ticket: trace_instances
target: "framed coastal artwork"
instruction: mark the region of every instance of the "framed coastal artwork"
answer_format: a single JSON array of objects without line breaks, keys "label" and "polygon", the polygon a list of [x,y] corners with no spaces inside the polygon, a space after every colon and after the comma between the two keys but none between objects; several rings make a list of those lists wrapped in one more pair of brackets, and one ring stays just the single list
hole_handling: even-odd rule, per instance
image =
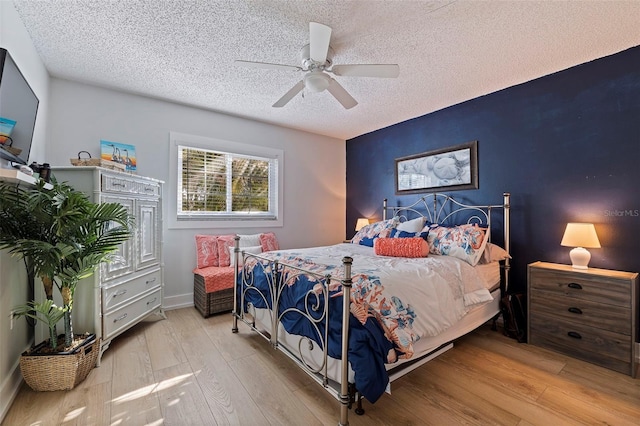
[{"label": "framed coastal artwork", "polygon": [[137,164],[135,149],[134,145],[120,143],[103,140],[100,141],[101,147],[101,159],[111,161],[125,165],[128,172],[135,172]]},{"label": "framed coastal artwork", "polygon": [[478,188],[477,140],[467,143],[395,159],[396,194],[403,194],[407,193],[447,191]]}]

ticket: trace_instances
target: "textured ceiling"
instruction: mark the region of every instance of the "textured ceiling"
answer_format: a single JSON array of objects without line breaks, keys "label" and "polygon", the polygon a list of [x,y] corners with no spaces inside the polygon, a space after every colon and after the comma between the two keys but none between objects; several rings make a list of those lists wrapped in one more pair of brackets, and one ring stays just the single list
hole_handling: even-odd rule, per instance
[{"label": "textured ceiling", "polygon": [[[640,1],[266,1],[160,1],[83,0],[77,1],[13,1],[48,71],[52,76],[154,97],[334,137],[347,139],[585,62],[640,45]],[[301,72],[242,68],[233,64],[238,59],[300,66],[299,51],[309,40],[309,20],[332,26],[333,64],[396,63],[401,67],[398,79],[335,77],[360,104],[347,111],[327,92],[298,95],[282,109],[271,105],[303,77]]]}]

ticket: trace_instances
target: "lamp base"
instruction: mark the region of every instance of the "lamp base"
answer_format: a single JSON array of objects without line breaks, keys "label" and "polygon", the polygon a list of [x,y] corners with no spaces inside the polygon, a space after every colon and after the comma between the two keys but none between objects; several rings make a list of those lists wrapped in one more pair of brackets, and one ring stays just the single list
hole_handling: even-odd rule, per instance
[{"label": "lamp base", "polygon": [[575,269],[580,269],[584,270],[588,269],[588,264],[590,260],[591,256],[588,250],[581,247],[576,247],[570,251],[570,258],[572,262],[572,267]]}]

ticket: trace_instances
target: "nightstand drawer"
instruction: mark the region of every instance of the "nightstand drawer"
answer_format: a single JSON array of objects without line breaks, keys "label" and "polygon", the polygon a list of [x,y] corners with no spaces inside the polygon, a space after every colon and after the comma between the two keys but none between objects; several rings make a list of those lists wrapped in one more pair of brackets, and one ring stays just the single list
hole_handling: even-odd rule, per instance
[{"label": "nightstand drawer", "polygon": [[576,323],[568,322],[558,322],[556,318],[533,313],[530,317],[530,343],[542,347],[553,350],[627,374],[632,374],[632,352],[630,348],[632,341],[631,336],[607,331]]},{"label": "nightstand drawer", "polygon": [[535,313],[547,316],[553,316],[556,321],[574,321],[584,325],[607,330],[618,333],[630,336],[632,320],[631,309],[619,307],[613,307],[609,305],[578,298],[569,297],[562,295],[558,296],[557,293],[542,291],[532,288],[529,295],[530,309]]},{"label": "nightstand drawer", "polygon": [[584,299],[605,304],[631,308],[631,288],[628,280],[625,281],[613,278],[605,279],[599,276],[593,276],[580,272],[569,272],[531,268],[530,273],[530,280],[529,284],[532,290],[543,290],[549,292],[554,293],[558,296],[564,296],[573,298]]}]

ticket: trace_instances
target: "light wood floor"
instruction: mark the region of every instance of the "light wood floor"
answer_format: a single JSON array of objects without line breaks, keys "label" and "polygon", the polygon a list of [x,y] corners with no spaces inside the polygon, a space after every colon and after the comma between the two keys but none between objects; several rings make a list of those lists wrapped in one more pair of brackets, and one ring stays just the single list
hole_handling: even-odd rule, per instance
[{"label": "light wood floor", "polygon": [[[339,403],[305,375],[287,358],[240,324],[240,334],[231,334],[231,317],[227,313],[204,320],[193,307],[167,312],[168,320],[153,319],[142,323],[115,340],[105,353],[101,366],[93,370],[85,381],[70,392],[33,392],[24,384],[2,425],[214,425],[218,424],[261,425],[336,425],[339,418]],[[640,381],[617,373],[509,339],[485,326],[459,340],[453,349],[393,383],[391,395],[386,394],[374,405],[365,402],[365,416],[358,416],[350,411],[350,425],[447,425],[470,424],[527,425],[599,424],[620,425],[640,424]]]}]

